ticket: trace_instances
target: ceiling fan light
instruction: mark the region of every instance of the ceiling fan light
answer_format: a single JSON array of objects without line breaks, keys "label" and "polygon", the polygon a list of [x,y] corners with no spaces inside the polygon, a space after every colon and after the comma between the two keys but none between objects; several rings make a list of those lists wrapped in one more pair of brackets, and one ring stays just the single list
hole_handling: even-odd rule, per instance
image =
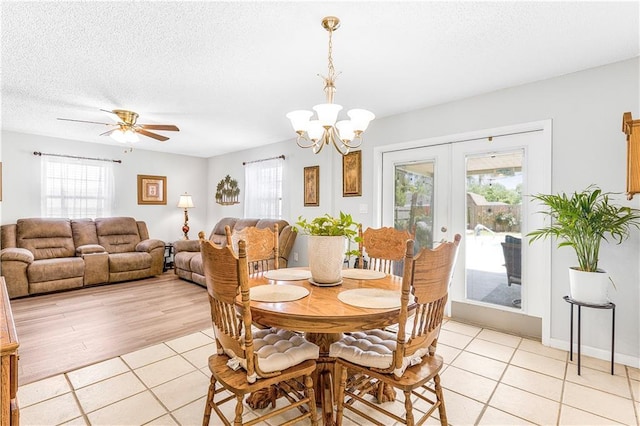
[{"label": "ceiling fan light", "polygon": [[131,129],[129,129],[124,132],[124,138],[126,142],[128,142],[135,143],[139,141],[139,138],[136,132]]},{"label": "ceiling fan light", "polygon": [[339,111],[343,109],[341,105],[330,103],[325,103],[323,104],[319,104],[313,107],[317,114],[319,120],[322,126],[329,127],[333,126],[336,122]]},{"label": "ceiling fan light", "polygon": [[113,131],[110,136],[115,140],[121,143],[126,143],[127,141],[124,132],[120,129],[116,129],[118,130]]},{"label": "ceiling fan light", "polygon": [[302,133],[306,132],[309,127],[309,121],[314,112],[306,110],[297,110],[295,111],[289,112],[286,116],[291,122],[293,128],[295,132]]},{"label": "ceiling fan light", "polygon": [[359,132],[364,132],[367,128],[369,124],[375,117],[373,113],[367,110],[361,109],[350,109],[347,114],[350,117],[353,124],[353,130]]}]

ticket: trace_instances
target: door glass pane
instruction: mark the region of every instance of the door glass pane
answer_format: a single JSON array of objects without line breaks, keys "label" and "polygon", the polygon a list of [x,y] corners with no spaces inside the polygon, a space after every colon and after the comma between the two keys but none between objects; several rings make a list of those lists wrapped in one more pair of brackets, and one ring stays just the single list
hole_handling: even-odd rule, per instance
[{"label": "door glass pane", "polygon": [[466,262],[466,299],[521,309],[521,227],[523,150],[515,151],[466,156],[466,190],[467,194],[466,211],[467,215]]},{"label": "door glass pane", "polygon": [[434,209],[434,161],[426,161],[401,164],[395,164],[394,226],[398,230],[408,230],[415,235],[415,252],[424,247],[432,248],[433,244]]}]

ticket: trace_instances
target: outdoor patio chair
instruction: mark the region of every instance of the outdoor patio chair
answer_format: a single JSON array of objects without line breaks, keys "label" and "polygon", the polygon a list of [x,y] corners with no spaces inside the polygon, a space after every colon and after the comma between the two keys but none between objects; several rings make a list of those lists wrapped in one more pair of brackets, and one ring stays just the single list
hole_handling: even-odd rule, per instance
[{"label": "outdoor patio chair", "polygon": [[515,284],[521,285],[521,240],[522,239],[508,235],[505,238],[505,242],[501,243],[505,260],[505,265],[506,269],[508,286]]}]

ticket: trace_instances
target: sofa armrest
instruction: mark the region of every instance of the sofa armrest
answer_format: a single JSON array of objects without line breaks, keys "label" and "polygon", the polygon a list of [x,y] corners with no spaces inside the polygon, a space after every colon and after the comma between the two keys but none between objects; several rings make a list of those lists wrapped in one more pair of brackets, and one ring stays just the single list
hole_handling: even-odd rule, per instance
[{"label": "sofa armrest", "polygon": [[185,251],[190,252],[200,252],[200,244],[199,240],[180,240],[173,243],[174,249],[174,253]]},{"label": "sofa armrest", "polygon": [[289,255],[294,243],[297,236],[297,232],[294,232],[292,226],[288,225],[281,230],[279,237],[279,256],[284,259],[288,260]]},{"label": "sofa armrest", "polygon": [[160,248],[164,251],[165,244],[163,241],[156,239],[148,239],[142,241],[136,245],[136,251],[143,252],[150,252],[155,249]]},{"label": "sofa armrest", "polygon": [[106,252],[106,250],[103,246],[95,244],[85,244],[87,245],[82,245],[77,247],[76,250],[76,254],[77,256],[81,256],[91,254],[101,253]]},{"label": "sofa armrest", "polygon": [[32,253],[27,249],[11,247],[0,250],[0,257],[1,261],[21,261],[25,263],[30,264],[34,261],[34,257]]}]

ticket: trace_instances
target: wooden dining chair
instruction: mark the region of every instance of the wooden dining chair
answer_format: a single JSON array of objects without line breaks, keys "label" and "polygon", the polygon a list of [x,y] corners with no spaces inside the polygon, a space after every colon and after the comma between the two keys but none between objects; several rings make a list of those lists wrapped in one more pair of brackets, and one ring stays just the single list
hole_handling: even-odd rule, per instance
[{"label": "wooden dining chair", "polygon": [[[366,263],[366,269],[375,270],[389,274],[402,270],[401,264],[405,255],[406,241],[415,237],[407,230],[397,230],[391,227],[373,228],[368,228],[362,233],[362,226],[358,225],[359,245],[358,268],[364,269]],[[369,258],[366,262],[364,256],[365,251]]]},{"label": "wooden dining chair", "polygon": [[[212,409],[225,425],[255,424],[293,409],[301,411],[294,420],[309,419],[312,425],[317,425],[316,408],[312,374],[316,368],[316,360],[320,354],[318,346],[307,341],[302,336],[289,331],[272,328],[254,331],[251,326],[250,295],[246,244],[244,240],[238,241],[238,256],[234,252],[231,245],[220,247],[205,239],[201,231],[200,244],[217,352],[209,357],[208,366],[212,374],[204,412],[203,425],[209,425]],[[261,391],[267,396],[273,409],[259,417],[245,423],[243,419],[244,395]],[[236,399],[235,416],[231,422],[223,413],[220,405]],[[276,399],[285,396],[289,404],[275,409]],[[240,297],[241,305],[236,302]]]},{"label": "wooden dining chair", "polygon": [[[341,426],[344,409],[351,410],[373,424],[386,425],[369,415],[371,408],[401,423],[409,425],[422,424],[437,408],[441,425],[448,425],[439,373],[443,365],[443,358],[436,353],[437,342],[461,236],[457,234],[453,242],[441,243],[435,250],[424,249],[414,257],[413,239],[406,242],[405,250],[400,312],[398,320],[398,330],[396,334],[385,330],[374,330],[351,333],[330,346],[330,356],[337,358],[340,384],[337,399],[337,424]],[[384,385],[400,390],[404,393],[405,419],[387,410],[369,393],[380,399]],[[430,408],[418,421],[414,419],[412,397],[431,404]],[[407,324],[409,306],[415,305],[415,314],[412,321]],[[426,397],[425,390],[436,397]],[[433,387],[428,385],[433,380]]]},{"label": "wooden dining chair", "polygon": [[246,227],[240,230],[231,231],[229,225],[225,226],[225,232],[227,241],[227,245],[232,246],[235,252],[238,253],[238,244],[240,240],[246,241],[246,250],[250,273],[261,271],[265,271],[279,268],[279,228],[277,223],[275,223],[272,230],[268,228],[258,228],[254,226]]}]

